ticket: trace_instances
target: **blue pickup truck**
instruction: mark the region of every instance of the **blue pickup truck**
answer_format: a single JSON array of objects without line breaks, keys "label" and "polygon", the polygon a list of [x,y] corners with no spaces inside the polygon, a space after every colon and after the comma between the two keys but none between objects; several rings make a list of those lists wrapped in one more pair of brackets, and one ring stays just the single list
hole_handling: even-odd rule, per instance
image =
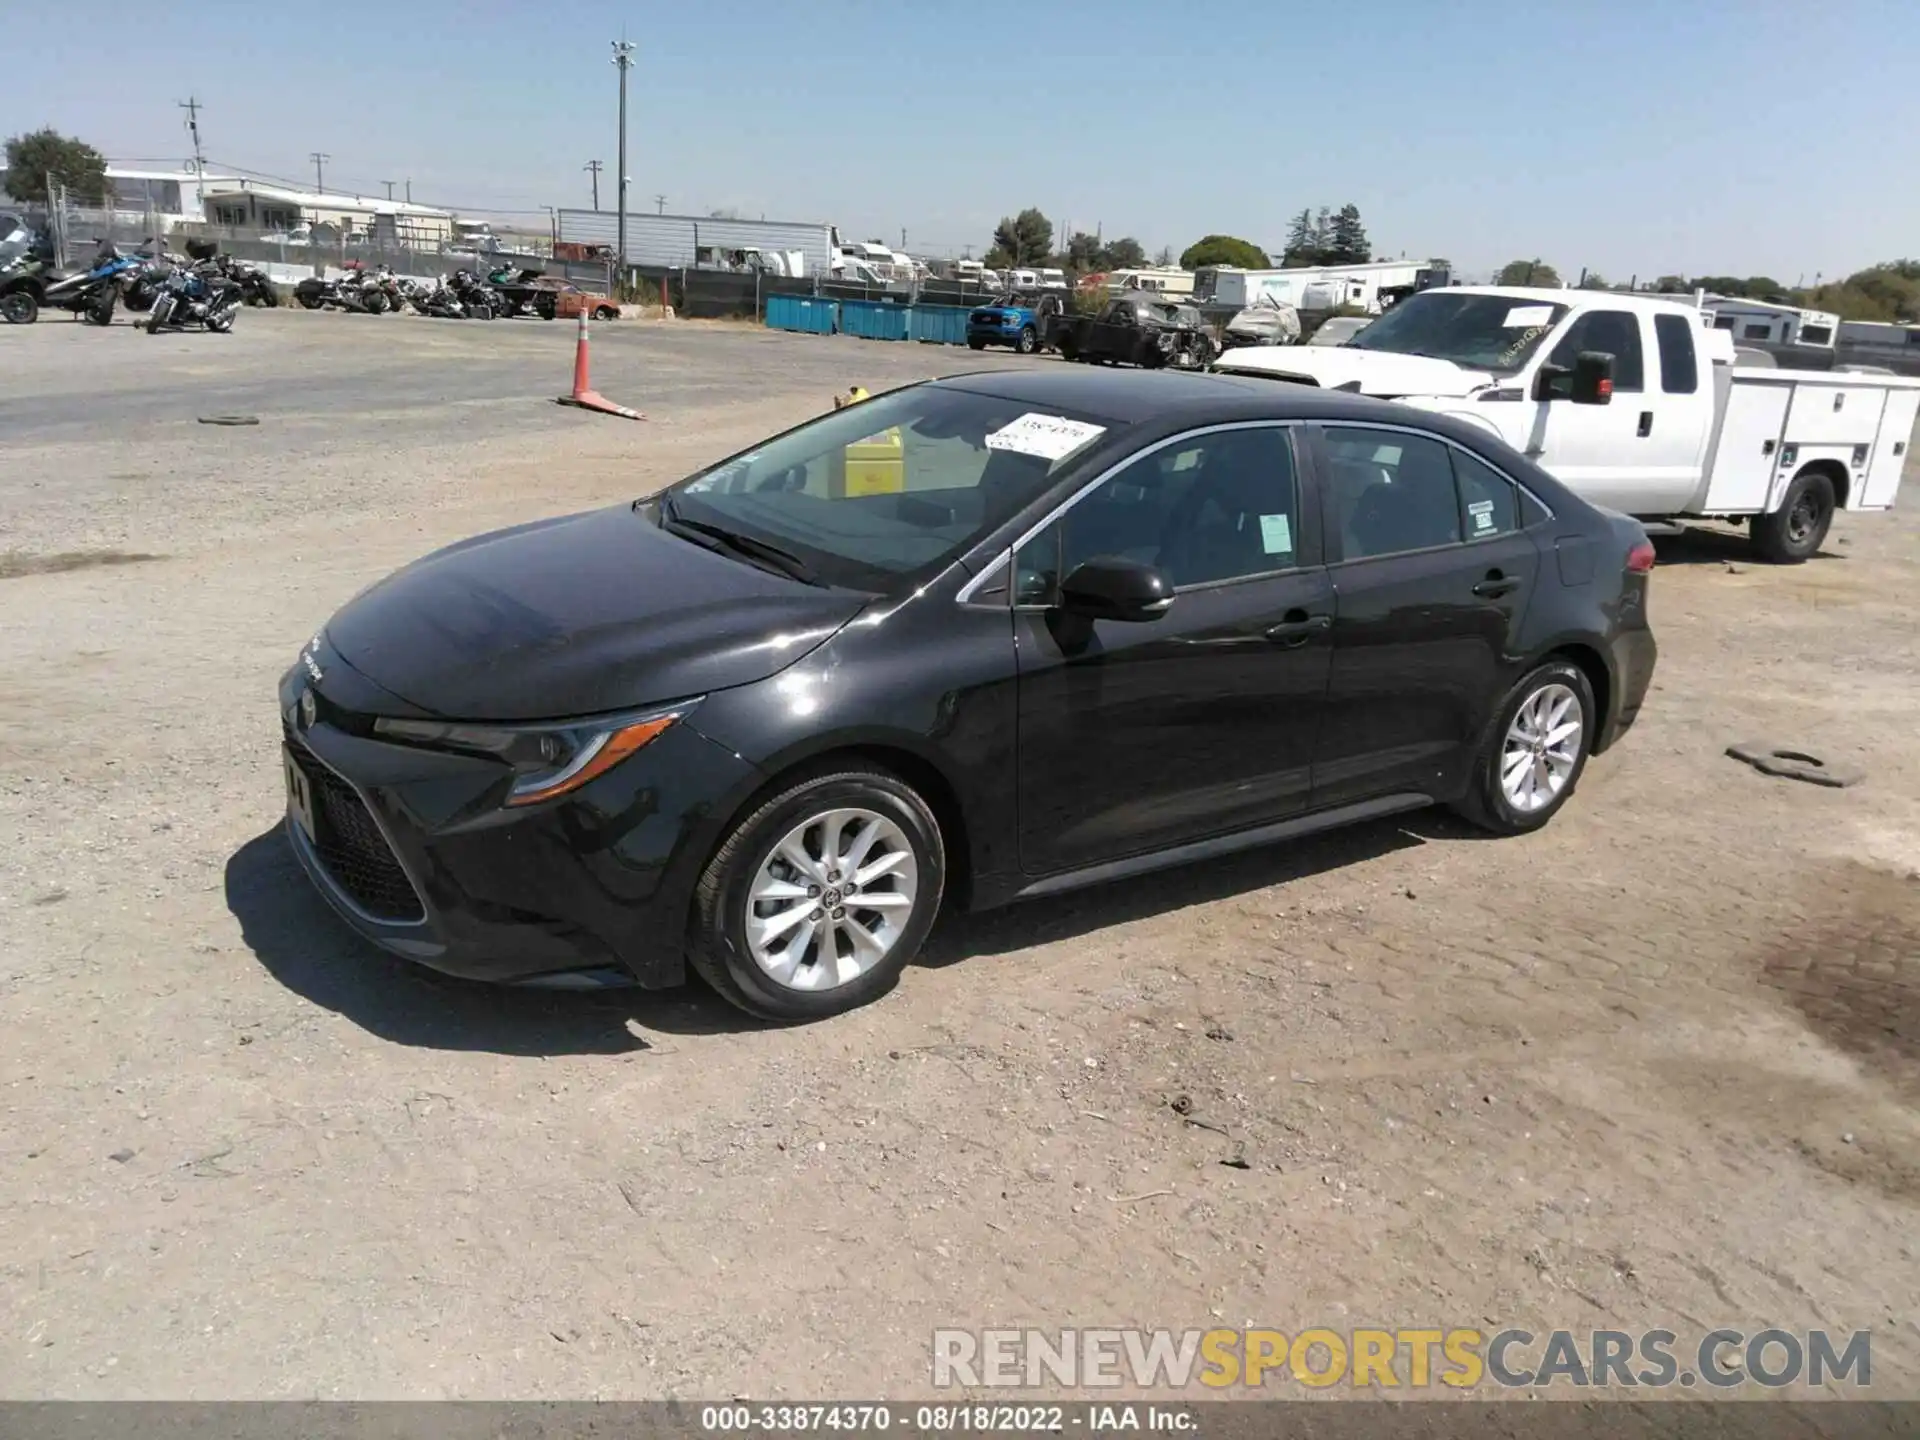
[{"label": "blue pickup truck", "polygon": [[1003,295],[992,304],[976,308],[969,313],[967,324],[967,343],[973,350],[982,350],[990,345],[1010,347],[1020,354],[1031,354],[1039,349],[1046,334],[1048,317],[1060,308],[1057,300],[1052,297],[1043,298],[1037,304],[1028,305],[1012,295]]}]

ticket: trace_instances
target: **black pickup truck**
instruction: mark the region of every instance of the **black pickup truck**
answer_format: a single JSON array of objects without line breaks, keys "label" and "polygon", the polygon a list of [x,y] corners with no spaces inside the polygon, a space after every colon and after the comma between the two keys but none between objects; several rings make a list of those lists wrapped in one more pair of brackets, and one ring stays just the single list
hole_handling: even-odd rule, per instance
[{"label": "black pickup truck", "polygon": [[1096,316],[1061,316],[1047,339],[1065,359],[1086,362],[1126,363],[1148,368],[1202,369],[1217,356],[1217,347],[1196,308],[1133,292],[1113,299]]}]

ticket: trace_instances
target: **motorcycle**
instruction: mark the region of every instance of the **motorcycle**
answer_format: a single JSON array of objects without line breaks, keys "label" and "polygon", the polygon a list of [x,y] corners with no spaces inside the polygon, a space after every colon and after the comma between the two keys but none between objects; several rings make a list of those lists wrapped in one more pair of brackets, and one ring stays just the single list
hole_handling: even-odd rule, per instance
[{"label": "motorcycle", "polygon": [[353,276],[342,280],[311,278],[301,280],[295,288],[294,298],[299,305],[310,310],[335,308],[354,313],[380,314],[388,308],[388,298],[383,289],[368,284],[363,277]]},{"label": "motorcycle", "polygon": [[449,283],[454,296],[472,318],[491,319],[503,313],[503,302],[496,292],[482,282],[473,272],[462,269],[455,272]]},{"label": "motorcycle", "polygon": [[213,334],[231,332],[242,301],[241,286],[227,277],[220,265],[212,259],[201,259],[190,267],[173,269],[154,303],[146,324],[148,332],[156,335],[169,328],[179,329],[197,323]]},{"label": "motorcycle", "polygon": [[143,264],[138,256],[124,256],[111,242],[102,242],[93,266],[86,271],[46,284],[38,296],[38,305],[69,310],[79,318],[104,326],[110,325],[124,279]]},{"label": "motorcycle", "polygon": [[436,318],[463,318],[492,319],[491,309],[482,301],[470,304],[463,300],[459,292],[444,277],[434,287],[416,286],[416,293],[410,297],[414,308],[421,314]]},{"label": "motorcycle", "polygon": [[280,303],[279,292],[269,276],[259,267],[229,256],[220,256],[220,265],[225,276],[240,287],[243,302],[250,306],[277,307]]}]

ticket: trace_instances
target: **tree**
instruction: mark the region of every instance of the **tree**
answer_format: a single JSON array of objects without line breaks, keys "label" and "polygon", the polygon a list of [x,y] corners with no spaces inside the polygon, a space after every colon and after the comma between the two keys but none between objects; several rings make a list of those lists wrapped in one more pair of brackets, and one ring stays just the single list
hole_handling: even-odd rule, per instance
[{"label": "tree", "polygon": [[1585,272],[1577,287],[1584,290],[1599,291],[1609,290],[1613,287],[1596,271],[1589,270]]},{"label": "tree", "polygon": [[1006,253],[1012,264],[1022,267],[1044,265],[1053,252],[1053,226],[1037,207],[1028,207],[1015,216],[1003,219],[994,231],[993,244],[995,249]]},{"label": "tree", "polygon": [[1123,236],[1107,244],[1101,252],[1102,268],[1110,270],[1120,270],[1143,267],[1147,259],[1144,249],[1136,239],[1130,236]]},{"label": "tree", "polygon": [[1495,284],[1510,286],[1529,286],[1547,288],[1558,288],[1562,283],[1556,269],[1537,258],[1530,260],[1515,260],[1502,267],[1495,277]]},{"label": "tree", "polygon": [[1290,267],[1316,264],[1319,260],[1312,212],[1304,208],[1290,221],[1282,264]]},{"label": "tree", "polygon": [[1210,234],[1188,247],[1179,258],[1180,267],[1190,270],[1211,266],[1224,265],[1250,269],[1264,269],[1270,266],[1269,256],[1257,246],[1243,239],[1219,234]]},{"label": "tree", "polygon": [[108,196],[105,156],[85,142],[60,134],[49,127],[7,139],[5,146],[7,189],[19,201],[30,204],[50,204],[47,188],[49,176],[77,198],[104,204]]},{"label": "tree", "polygon": [[1313,226],[1313,243],[1315,251],[1323,263],[1332,250],[1333,244],[1332,217],[1329,207],[1321,206],[1316,213]]},{"label": "tree", "polygon": [[1174,263],[1174,254],[1170,246],[1163,246],[1156,254],[1154,258],[1155,265],[1162,268],[1171,267]]},{"label": "tree", "polygon": [[1653,289],[1658,293],[1669,294],[1690,293],[1692,288],[1685,276],[1677,275],[1662,275],[1654,283]]},{"label": "tree", "polygon": [[1357,206],[1350,203],[1343,206],[1332,219],[1330,227],[1330,244],[1323,263],[1342,264],[1364,264],[1372,259],[1371,247]]},{"label": "tree", "polygon": [[1085,232],[1075,232],[1069,238],[1065,248],[1059,257],[1063,267],[1083,272],[1091,272],[1105,268],[1100,241],[1092,234]]},{"label": "tree", "polygon": [[1011,253],[996,244],[988,250],[982,258],[983,265],[989,269],[1003,271],[1014,266],[1015,262]]}]

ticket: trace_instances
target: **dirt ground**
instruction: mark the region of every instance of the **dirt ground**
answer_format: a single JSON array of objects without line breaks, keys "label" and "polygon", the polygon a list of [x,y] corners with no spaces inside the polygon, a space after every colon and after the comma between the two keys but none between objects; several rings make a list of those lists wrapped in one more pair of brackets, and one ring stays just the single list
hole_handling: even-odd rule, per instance
[{"label": "dirt ground", "polygon": [[[1722,534],[1664,542],[1652,596],[1662,664],[1638,729],[1589,769],[1575,804],[1538,837],[1490,842],[1430,814],[946,925],[891,997],[845,1019],[788,1031],[750,1025],[701,991],[580,996],[487,991],[433,978],[351,940],[284,853],[274,683],[306,637],[361,586],[421,551],[484,528],[638,494],[826,406],[833,392],[976,366],[963,352],[706,325],[611,325],[595,337],[595,384],[654,418],[639,426],[551,405],[571,371],[570,326],[246,312],[235,335],[161,337],[48,320],[0,336],[0,1395],[16,1398],[926,1396],[935,1326],[1270,1325],[1872,1330],[1875,1394],[1920,1396],[1920,1119],[1919,480],[1903,514],[1841,518],[1823,558],[1795,569],[1761,567]],[[1808,746],[1867,775],[1845,791],[1765,778],[1721,753],[1755,737]]]}]

